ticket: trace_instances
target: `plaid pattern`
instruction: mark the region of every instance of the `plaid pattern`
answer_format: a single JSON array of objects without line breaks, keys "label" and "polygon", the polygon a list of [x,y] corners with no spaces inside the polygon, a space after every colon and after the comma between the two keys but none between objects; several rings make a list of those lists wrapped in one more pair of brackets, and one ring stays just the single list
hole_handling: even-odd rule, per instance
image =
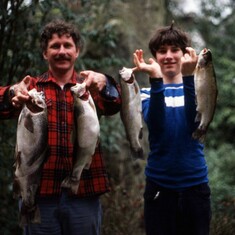
[{"label": "plaid pattern", "polygon": [[[37,78],[32,78],[30,88],[36,87],[38,91],[44,91],[48,112],[48,136],[49,152],[47,160],[44,164],[39,194],[42,196],[55,195],[59,195],[61,192],[61,183],[66,176],[70,175],[72,170],[73,150],[73,146],[71,142],[71,132],[73,128],[73,97],[70,88],[78,82],[82,81],[75,72],[70,83],[66,84],[62,90],[56,83],[50,72],[44,74]],[[78,194],[79,197],[84,197],[102,194],[110,190],[107,174],[101,154],[100,146],[98,146],[93,157],[93,161],[89,170],[84,170],[82,174]],[[97,107],[97,112],[102,115],[112,115],[119,111],[121,102],[120,97],[113,99],[109,99],[101,94],[91,94]],[[113,79],[111,84],[117,85]],[[8,116],[4,111],[4,115]]]}]

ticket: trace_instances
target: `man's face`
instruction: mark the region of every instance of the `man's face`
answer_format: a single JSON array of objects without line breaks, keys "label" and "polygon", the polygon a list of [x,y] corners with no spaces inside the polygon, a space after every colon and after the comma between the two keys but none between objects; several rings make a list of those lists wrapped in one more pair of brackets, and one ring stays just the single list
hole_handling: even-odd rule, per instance
[{"label": "man's face", "polygon": [[64,73],[74,68],[74,64],[79,54],[79,49],[77,49],[75,44],[71,36],[66,34],[60,37],[56,34],[53,34],[52,38],[48,41],[47,49],[43,52],[44,59],[48,61],[49,67],[52,71],[57,73],[59,72]]}]

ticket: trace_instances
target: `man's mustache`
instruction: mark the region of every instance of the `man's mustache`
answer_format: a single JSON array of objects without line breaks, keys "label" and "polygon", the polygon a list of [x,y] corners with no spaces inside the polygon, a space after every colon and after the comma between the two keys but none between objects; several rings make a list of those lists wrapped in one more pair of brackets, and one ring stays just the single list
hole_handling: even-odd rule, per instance
[{"label": "man's mustache", "polygon": [[55,60],[59,61],[62,60],[66,60],[70,61],[70,57],[65,55],[59,55],[55,57]]}]

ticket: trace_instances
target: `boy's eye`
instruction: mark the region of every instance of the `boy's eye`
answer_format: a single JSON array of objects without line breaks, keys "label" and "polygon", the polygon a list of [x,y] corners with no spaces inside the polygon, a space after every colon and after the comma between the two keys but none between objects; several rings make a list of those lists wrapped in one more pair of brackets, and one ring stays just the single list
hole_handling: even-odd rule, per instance
[{"label": "boy's eye", "polygon": [[167,53],[165,52],[168,50],[165,49],[159,49],[157,52],[161,54]]},{"label": "boy's eye", "polygon": [[172,50],[174,52],[176,52],[180,50],[180,48],[178,47],[173,47]]}]

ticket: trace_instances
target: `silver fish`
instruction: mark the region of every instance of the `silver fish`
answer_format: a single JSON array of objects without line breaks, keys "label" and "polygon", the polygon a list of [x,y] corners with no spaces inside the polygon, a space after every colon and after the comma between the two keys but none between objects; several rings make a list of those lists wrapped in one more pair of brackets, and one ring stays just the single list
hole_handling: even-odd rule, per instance
[{"label": "silver fish", "polygon": [[209,126],[213,119],[215,111],[218,91],[217,89],[216,78],[213,64],[212,59],[212,54],[210,50],[205,48],[200,52],[195,70],[194,76],[195,88],[197,109],[197,114],[194,122],[199,122],[199,125],[192,135],[193,139],[197,139],[201,142],[204,142],[207,131]]},{"label": "silver fish", "polygon": [[[81,175],[84,169],[89,169],[92,161],[92,156],[94,155],[97,144],[99,139],[100,131],[100,127],[95,105],[93,100],[90,94],[86,89],[86,83],[84,82],[81,84],[77,83],[74,87],[70,87],[74,97],[74,114],[75,120],[74,122],[75,126],[74,135],[75,155],[72,172],[70,176],[66,177],[63,181],[61,186],[65,188],[69,188],[73,194],[77,194],[79,186]],[[88,92],[88,99],[83,99],[84,92]]]},{"label": "silver fish", "polygon": [[[124,125],[127,138],[130,144],[133,159],[144,159],[143,153],[143,149],[141,145],[140,141],[143,135],[142,114],[142,106],[139,86],[136,80],[132,69],[123,67],[119,72],[121,79],[120,79],[122,98],[122,104],[120,113],[122,121]],[[129,83],[128,80],[133,80]]]},{"label": "silver fish", "polygon": [[23,226],[29,223],[39,223],[41,222],[39,209],[36,202],[36,194],[39,187],[42,167],[46,158],[48,129],[47,122],[47,107],[45,101],[44,92],[38,92],[34,89],[28,92],[32,99],[24,105],[18,119],[15,155],[15,177],[13,186],[14,188],[14,197],[21,197],[22,203],[20,214],[20,225]]}]

